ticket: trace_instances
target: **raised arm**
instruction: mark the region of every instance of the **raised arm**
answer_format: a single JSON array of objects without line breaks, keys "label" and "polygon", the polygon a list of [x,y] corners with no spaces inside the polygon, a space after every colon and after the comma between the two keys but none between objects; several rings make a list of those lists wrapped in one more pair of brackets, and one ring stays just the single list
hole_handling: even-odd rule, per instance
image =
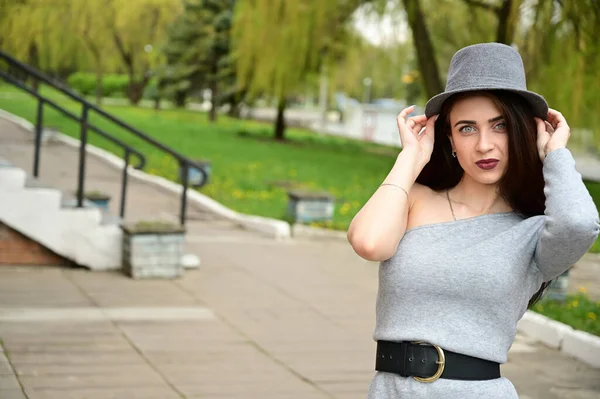
[{"label": "raised arm", "polygon": [[409,107],[403,110],[398,117],[398,122],[403,148],[390,172],[384,181],[353,219],[348,230],[348,239],[355,252],[364,259],[375,261],[382,261],[390,258],[395,253],[396,249],[406,230],[408,214],[414,195],[411,191],[418,175],[430,159],[434,140],[434,117],[427,120],[424,115],[411,118],[406,122],[406,117],[413,107]]},{"label": "raised arm", "polygon": [[[547,134],[552,137],[538,139],[538,146],[543,156],[543,171],[545,183],[544,193],[546,197],[543,229],[536,248],[534,259],[545,280],[549,280],[555,278],[580,259],[590,248],[598,236],[600,228],[598,211],[586,187],[583,182],[581,174],[575,169],[575,161],[570,151],[561,144],[568,139],[568,126],[560,113],[551,110],[549,114],[550,131],[555,131]],[[545,135],[540,130],[546,128],[538,120],[538,135]]]}]

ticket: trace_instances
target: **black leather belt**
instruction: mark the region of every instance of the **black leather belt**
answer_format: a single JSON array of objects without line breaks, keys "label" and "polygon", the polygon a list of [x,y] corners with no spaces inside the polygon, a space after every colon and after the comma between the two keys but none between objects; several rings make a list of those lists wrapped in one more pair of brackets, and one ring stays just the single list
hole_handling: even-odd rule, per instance
[{"label": "black leather belt", "polygon": [[432,382],[440,378],[459,380],[486,380],[500,378],[500,364],[490,361],[445,350],[438,346],[422,342],[403,342],[377,341],[376,371],[395,373],[405,377],[412,377],[419,382]]}]

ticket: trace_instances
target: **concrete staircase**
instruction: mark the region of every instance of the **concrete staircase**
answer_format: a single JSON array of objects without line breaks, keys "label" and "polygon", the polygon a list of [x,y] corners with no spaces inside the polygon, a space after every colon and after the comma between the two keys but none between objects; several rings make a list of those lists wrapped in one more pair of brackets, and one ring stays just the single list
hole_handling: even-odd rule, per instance
[{"label": "concrete staircase", "polygon": [[104,223],[102,211],[95,207],[77,208],[65,205],[66,201],[61,191],[57,189],[38,185],[21,169],[3,161],[0,165],[0,220],[9,226],[61,256],[87,268],[95,270],[117,269],[121,267],[121,250],[122,232],[118,225]]}]

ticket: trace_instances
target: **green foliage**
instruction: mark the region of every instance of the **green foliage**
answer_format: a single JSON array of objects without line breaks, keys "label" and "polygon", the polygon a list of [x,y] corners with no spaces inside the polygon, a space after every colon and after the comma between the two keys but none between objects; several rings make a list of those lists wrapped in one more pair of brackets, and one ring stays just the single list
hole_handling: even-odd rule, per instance
[{"label": "green foliage", "polygon": [[562,302],[544,299],[534,306],[533,310],[552,319],[569,325],[575,329],[584,331],[600,336],[600,301],[593,302],[586,294],[586,290],[582,288],[577,294],[568,296],[566,301]]},{"label": "green foliage", "polygon": [[[586,181],[585,183],[587,188],[595,203],[598,210],[600,210],[600,182],[594,182]],[[590,250],[590,252],[600,253],[600,236],[598,238]]]},{"label": "green foliage", "polygon": [[[67,82],[69,86],[80,93],[85,96],[94,95],[96,94],[97,84],[97,74],[81,72],[77,72],[68,77]],[[129,80],[128,75],[116,74],[108,74],[102,76],[101,85],[101,92],[104,97],[111,97],[126,93]]]},{"label": "green foliage", "polygon": [[186,0],[183,12],[169,28],[168,41],[163,49],[167,62],[157,72],[160,82],[160,91],[170,98],[175,100],[176,105],[183,106],[186,98],[195,91],[204,88],[212,88],[214,97],[212,102],[218,102],[221,89],[225,89],[234,85],[235,80],[229,55],[230,48],[229,39],[235,0],[220,1],[212,0]]},{"label": "green foliage", "polygon": [[181,0],[28,0],[11,2],[4,6],[0,14],[0,33],[3,48],[18,58],[47,72],[66,70],[91,71],[100,74],[111,72],[126,72],[129,77],[128,96],[133,103],[137,102],[151,74],[151,70],[162,62],[161,52],[151,50],[161,45],[166,36],[166,28],[181,10]]},{"label": "green foliage", "polygon": [[162,234],[185,233],[185,228],[181,225],[165,221],[159,220],[149,220],[147,221],[141,221],[134,223],[127,224],[127,223],[123,225],[123,230],[130,234]]}]

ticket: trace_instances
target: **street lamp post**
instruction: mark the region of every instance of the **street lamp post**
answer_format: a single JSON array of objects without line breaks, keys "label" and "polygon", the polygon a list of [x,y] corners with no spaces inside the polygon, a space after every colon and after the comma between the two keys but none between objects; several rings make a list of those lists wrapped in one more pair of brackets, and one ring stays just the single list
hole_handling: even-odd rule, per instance
[{"label": "street lamp post", "polygon": [[370,101],[371,91],[372,79],[369,77],[367,77],[363,79],[364,91],[363,102],[365,103],[369,103]]}]

